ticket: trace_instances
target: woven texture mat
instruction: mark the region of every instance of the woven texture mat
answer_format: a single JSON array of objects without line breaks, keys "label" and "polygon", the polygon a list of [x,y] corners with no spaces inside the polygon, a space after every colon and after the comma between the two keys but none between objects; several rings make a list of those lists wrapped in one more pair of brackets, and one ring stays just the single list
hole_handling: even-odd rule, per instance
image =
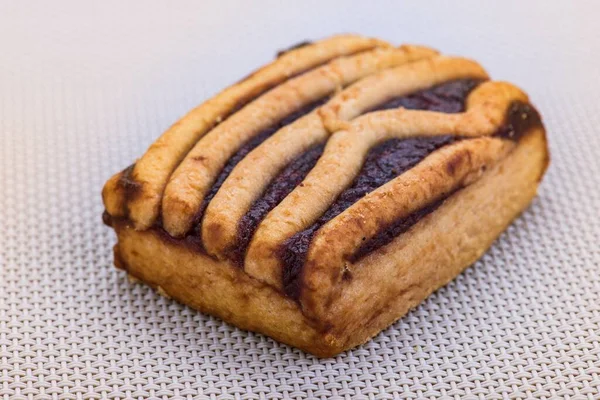
[{"label": "woven texture mat", "polygon": [[[395,2],[239,2],[125,2],[48,3],[2,2],[0,8],[0,395],[4,399],[339,398],[600,399],[600,75],[600,35],[597,26],[600,2],[486,2],[402,4]],[[112,267],[113,232],[101,224],[100,188],[108,176],[131,163],[163,130],[194,105],[273,57],[276,50],[296,42],[348,30],[401,42],[422,43],[479,60],[496,79],[511,80],[527,90],[543,114],[548,131],[553,161],[536,200],[477,264],[364,346],[323,361],[257,334],[248,333],[162,297],[140,284],[132,284]]]}]

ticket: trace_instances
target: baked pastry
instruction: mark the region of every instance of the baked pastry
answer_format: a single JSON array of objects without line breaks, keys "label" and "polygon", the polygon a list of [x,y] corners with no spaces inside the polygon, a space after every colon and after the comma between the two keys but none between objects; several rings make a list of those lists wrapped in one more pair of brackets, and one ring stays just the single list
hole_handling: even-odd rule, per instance
[{"label": "baked pastry", "polygon": [[409,46],[395,47],[383,41],[352,35],[342,35],[311,43],[305,43],[280,53],[274,61],[195,108],[160,137],[136,163],[109,179],[103,190],[106,223],[114,228],[119,239],[114,249],[115,265],[166,295],[245,329],[259,332],[319,356],[330,356],[367,341],[479,258],[506,227],[530,203],[549,162],[545,132],[538,113],[521,90],[509,83],[490,81],[484,69],[474,61],[441,55],[427,47]]}]

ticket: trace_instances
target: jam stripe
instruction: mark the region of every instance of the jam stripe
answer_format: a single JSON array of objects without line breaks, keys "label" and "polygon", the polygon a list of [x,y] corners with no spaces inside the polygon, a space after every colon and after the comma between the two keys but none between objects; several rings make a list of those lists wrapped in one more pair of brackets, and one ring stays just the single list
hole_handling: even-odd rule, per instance
[{"label": "jam stripe", "polygon": [[[202,223],[202,236],[208,252],[220,258],[225,257],[228,249],[236,246],[237,226],[242,217],[280,171],[293,160],[311,147],[326,141],[329,133],[324,127],[317,111],[310,114],[281,129],[241,160],[224,182],[212,201],[207,206]],[[341,87],[361,77],[385,68],[416,63],[435,54],[431,49],[412,46],[401,46],[396,49],[377,50],[334,62],[332,68],[341,81]]]},{"label": "jam stripe", "polygon": [[355,35],[337,35],[288,52],[246,78],[224,90],[191,111],[171,127],[158,139],[154,142],[136,164],[132,176],[141,186],[140,195],[132,199],[126,199],[119,187],[120,182],[118,178],[109,180],[103,193],[106,203],[107,210],[111,215],[124,216],[127,203],[130,210],[130,217],[138,229],[143,229],[152,225],[158,217],[163,191],[172,172],[196,142],[216,125],[240,108],[267,91],[294,76],[338,57],[372,49],[379,47],[391,47],[388,43],[375,39],[366,38]]}]

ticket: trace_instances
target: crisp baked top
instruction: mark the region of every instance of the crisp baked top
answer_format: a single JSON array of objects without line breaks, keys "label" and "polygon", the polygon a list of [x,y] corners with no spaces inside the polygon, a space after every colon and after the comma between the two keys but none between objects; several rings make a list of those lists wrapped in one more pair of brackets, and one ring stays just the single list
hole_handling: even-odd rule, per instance
[{"label": "crisp baked top", "polygon": [[475,181],[510,153],[526,133],[542,123],[524,92],[509,83],[491,81],[481,65],[468,59],[444,56],[429,48],[405,45],[396,47],[379,40],[352,35],[342,35],[311,43],[303,43],[279,54],[275,60],[192,110],[160,137],[136,163],[111,178],[104,187],[103,196],[109,222],[122,221],[140,230],[155,229],[169,240],[177,241],[243,269],[248,275],[273,286],[300,302],[307,313],[320,318],[326,311],[326,302],[340,282],[351,280],[354,263],[383,248],[454,194]]}]

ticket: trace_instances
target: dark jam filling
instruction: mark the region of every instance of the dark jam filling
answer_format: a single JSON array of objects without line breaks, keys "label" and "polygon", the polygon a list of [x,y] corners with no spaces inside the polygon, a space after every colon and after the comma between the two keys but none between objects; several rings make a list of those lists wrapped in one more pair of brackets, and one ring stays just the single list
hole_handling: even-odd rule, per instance
[{"label": "dark jam filling", "polygon": [[[127,205],[130,201],[134,200],[138,195],[140,193],[141,185],[133,179],[133,172],[136,164],[132,164],[122,171],[121,175],[118,181],[118,185],[122,190],[124,198],[124,207],[123,211],[125,216],[128,217],[129,215],[129,209]],[[103,220],[105,219],[103,215]]]},{"label": "dark jam filling", "polygon": [[322,105],[328,101],[329,97],[325,97],[321,99],[305,106],[283,118],[283,119],[265,129],[253,137],[241,146],[237,151],[227,162],[216,179],[208,193],[205,197],[200,208],[196,214],[193,225],[197,225],[201,220],[207,206],[236,165],[250,153],[254,149],[280,129],[288,125]]},{"label": "dark jam filling", "polygon": [[299,298],[299,277],[303,267],[311,240],[318,229],[370,192],[410,169],[434,151],[457,140],[455,136],[448,136],[422,137],[403,139],[391,139],[371,149],[367,155],[363,166],[352,185],[341,193],[337,199],[317,221],[307,229],[296,234],[286,241],[282,247],[280,255],[284,265],[283,272],[283,280],[285,291],[291,298]]},{"label": "dark jam filling", "polygon": [[519,141],[524,134],[531,129],[542,125],[541,117],[536,109],[532,105],[521,102],[514,102],[509,108],[503,125],[493,136]]},{"label": "dark jam filling", "polygon": [[[239,99],[229,110],[224,110],[221,122],[229,117],[251,102],[257,99],[270,90],[294,78],[323,66],[327,64],[338,57],[334,57],[308,67],[292,75],[284,77],[261,87],[256,92],[247,94]],[[132,175],[135,164],[132,164],[124,170],[119,183],[125,190],[125,199],[127,203],[136,196],[139,192],[141,185],[133,179]],[[311,41],[304,41],[294,45],[287,49],[277,52],[277,58],[289,51],[311,44]],[[238,84],[252,77],[257,72],[255,72],[239,80]],[[348,56],[358,54],[372,49],[364,49],[347,55]],[[256,146],[266,139],[264,136],[262,140]],[[212,127],[220,124],[215,122]],[[128,214],[128,210],[124,211]]]},{"label": "dark jam filling", "polygon": [[[304,178],[316,163],[322,151],[322,146],[318,148],[313,148],[288,165],[265,192],[254,204],[238,225],[238,236],[236,246],[229,255],[235,263],[242,266],[244,255],[253,235],[262,219],[290,193]],[[413,109],[420,109],[454,113],[463,111],[465,97],[482,81],[470,79],[463,79],[449,82],[405,96],[392,99],[369,110],[374,111],[402,107]]]},{"label": "dark jam filling", "polygon": [[277,59],[278,58],[287,53],[293,50],[295,50],[308,45],[312,44],[312,41],[302,41],[300,42],[295,44],[285,49],[279,50],[276,55]]},{"label": "dark jam filling", "polygon": [[243,260],[248,246],[258,225],[267,214],[301,183],[308,173],[314,166],[323,152],[324,144],[320,144],[308,150],[285,167],[283,170],[271,183],[260,198],[256,200],[248,211],[241,219],[238,226],[237,240],[236,247],[232,250],[231,255],[232,260],[240,267],[243,265]]},{"label": "dark jam filling", "polygon": [[449,197],[455,192],[453,192],[415,211],[407,216],[396,221],[378,232],[375,236],[368,240],[365,240],[363,243],[349,259],[350,262],[355,262],[372,252],[386,245],[401,234],[409,230],[409,229],[423,218],[434,211]]},{"label": "dark jam filling", "polygon": [[483,81],[472,79],[461,79],[441,84],[428,89],[424,90],[405,96],[394,98],[369,110],[368,112],[399,108],[402,107],[406,109],[417,110],[424,110],[448,113],[458,113],[464,111],[466,98],[473,89]]},{"label": "dark jam filling", "polygon": [[[309,247],[314,235],[324,224],[338,215],[367,194],[411,168],[434,151],[458,139],[452,136],[438,136],[390,140],[375,147],[369,151],[362,169],[351,187],[345,190],[323,215],[311,226],[288,239],[281,248],[280,256],[284,265],[283,272],[284,291],[292,298],[298,298],[300,293],[300,277]],[[394,98],[369,110],[369,112],[391,109],[402,107],[407,109],[435,111],[449,113],[464,112],[467,95],[482,81],[474,79],[462,79],[444,83],[409,95]],[[417,222],[424,214],[407,220],[405,224]],[[377,243],[371,243],[369,248],[371,252]]]},{"label": "dark jam filling", "polygon": [[[364,242],[350,258],[350,262],[354,262],[374,251],[390,243],[394,238],[410,229],[410,228],[424,217],[434,211],[448,198],[455,192],[452,192],[416,211],[407,216],[396,221],[389,226],[383,229],[372,238]],[[493,136],[516,141],[517,141],[528,131],[532,128],[541,125],[541,119],[539,114],[536,109],[527,103],[515,102],[509,108],[503,126]]]},{"label": "dark jam filling", "polygon": [[[308,229],[295,235],[286,242],[281,250],[281,256],[284,263],[283,279],[286,293],[291,297],[297,299],[300,293],[300,277],[311,240],[315,233],[328,219],[328,213],[340,214],[333,210],[335,203],[324,215],[320,220]],[[423,218],[437,209],[448,198],[456,192],[452,192],[399,220],[384,228],[373,237],[363,243],[349,259],[350,262],[354,262],[389,243],[399,235],[407,231]],[[504,123],[493,136],[511,140],[518,141],[531,129],[542,125],[541,119],[536,109],[531,105],[520,102],[515,102],[508,108]],[[446,136],[447,144],[461,138]],[[364,170],[368,163],[374,161],[366,160],[362,170]],[[379,146],[389,146],[390,141]],[[377,164],[382,161],[375,156]],[[390,166],[384,166],[381,171],[386,170]],[[360,174],[355,182],[355,186],[360,179]],[[350,188],[340,196],[339,201]],[[403,158],[399,157],[398,161],[404,162]],[[345,209],[342,203],[340,212]],[[369,153],[377,151],[377,147]],[[347,202],[348,206],[354,203]]]}]

